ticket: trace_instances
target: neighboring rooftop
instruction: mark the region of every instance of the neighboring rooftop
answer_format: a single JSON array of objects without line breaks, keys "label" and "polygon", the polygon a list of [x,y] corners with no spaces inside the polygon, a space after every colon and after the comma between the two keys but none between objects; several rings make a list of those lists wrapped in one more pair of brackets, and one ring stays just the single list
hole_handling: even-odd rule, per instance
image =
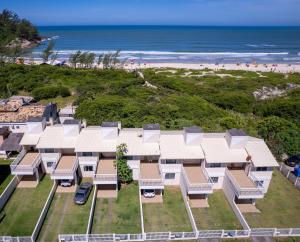
[{"label": "neighboring rooftop", "polygon": [[20,141],[22,139],[23,135],[23,133],[10,133],[6,140],[5,139],[0,147],[0,150],[3,150],[8,152],[19,151],[21,150]]},{"label": "neighboring rooftop", "polygon": [[43,121],[43,117],[29,117],[27,121],[28,122],[42,122]]},{"label": "neighboring rooftop", "polygon": [[74,119],[69,119],[65,120],[63,124],[66,125],[75,125],[76,123],[76,125],[80,124],[80,120]]},{"label": "neighboring rooftop", "polygon": [[193,127],[188,127],[184,128],[184,131],[187,133],[202,133],[202,129],[200,127],[196,126],[191,126]]},{"label": "neighboring rooftop", "polygon": [[228,131],[231,136],[247,136],[247,135],[243,130],[237,129],[233,128],[235,129],[232,129],[228,130]]},{"label": "neighboring rooftop", "polygon": [[103,139],[101,133],[101,127],[99,126],[93,126],[82,129],[76,141],[75,148],[75,152],[116,152],[117,140],[118,139]]},{"label": "neighboring rooftop", "polygon": [[158,124],[145,124],[143,127],[144,130],[160,130],[160,125]]},{"label": "neighboring rooftop", "polygon": [[101,128],[102,127],[118,127],[118,122],[102,122]]},{"label": "neighboring rooftop", "polygon": [[191,146],[186,144],[184,140],[184,136],[182,131],[163,131],[160,137],[160,141],[161,159],[204,159],[204,154],[201,146],[200,145],[196,146]]},{"label": "neighboring rooftop", "polygon": [[5,135],[9,133],[9,127],[5,126],[4,126],[0,128],[0,134],[1,136]]},{"label": "neighboring rooftop", "polygon": [[75,144],[77,136],[71,137],[65,137],[64,132],[63,125],[55,125],[53,126],[47,126],[41,135],[39,141],[37,145],[37,148],[42,148],[40,149],[47,148],[51,148],[55,149],[64,148],[68,148],[72,149],[75,148]]}]

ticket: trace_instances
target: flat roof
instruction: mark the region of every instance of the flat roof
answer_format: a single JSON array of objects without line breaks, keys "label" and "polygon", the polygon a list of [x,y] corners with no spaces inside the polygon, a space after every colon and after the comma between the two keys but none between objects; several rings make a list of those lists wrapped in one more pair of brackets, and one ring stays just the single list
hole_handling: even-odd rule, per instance
[{"label": "flat roof", "polygon": [[117,170],[114,164],[114,160],[110,159],[100,159],[97,168],[97,170],[96,174],[108,175],[111,174],[115,175],[117,174]]},{"label": "flat roof", "polygon": [[70,170],[70,172],[75,164],[76,160],[76,156],[74,155],[62,155],[58,162],[58,163],[55,169],[56,171],[63,170]]},{"label": "flat roof", "polygon": [[245,149],[244,148],[238,149],[230,149],[224,136],[214,137],[212,136],[211,138],[207,137],[204,137],[201,143],[206,159],[207,163],[234,163],[249,162],[245,159],[247,159],[248,155]]},{"label": "flat roof", "polygon": [[185,143],[183,131],[163,131],[160,137],[160,141],[161,159],[204,159],[205,157],[201,146],[199,145],[188,145]]},{"label": "flat roof", "polygon": [[143,179],[161,179],[161,175],[159,171],[159,167],[158,163],[140,163],[140,178]]},{"label": "flat roof", "polygon": [[110,139],[108,140],[103,138],[101,134],[101,127],[99,126],[93,126],[82,129],[78,137],[77,138],[75,145],[75,152],[116,152],[117,143],[117,139]]},{"label": "flat roof", "polygon": [[251,160],[253,163],[255,167],[277,167],[279,166],[275,158],[266,144],[263,139],[250,138],[247,143],[245,148],[251,158]]},{"label": "flat roof", "polygon": [[200,127],[196,126],[191,126],[193,127],[188,127],[184,128],[184,131],[187,133],[201,133],[202,131],[202,129]]},{"label": "flat roof", "polygon": [[143,140],[143,129],[124,129],[120,131],[120,132],[118,140],[118,144],[121,144],[126,143],[128,152],[127,151],[126,155],[131,156],[159,156],[160,152],[159,143],[144,143]]},{"label": "flat roof", "polygon": [[20,142],[20,145],[37,145],[39,141],[41,134],[42,133],[36,134],[25,133],[23,137]]},{"label": "flat roof", "polygon": [[56,149],[63,148],[73,149],[75,148],[75,144],[77,137],[66,137],[64,134],[63,125],[56,125],[52,126],[47,126],[41,135],[39,141],[37,145],[37,148],[58,148]]}]

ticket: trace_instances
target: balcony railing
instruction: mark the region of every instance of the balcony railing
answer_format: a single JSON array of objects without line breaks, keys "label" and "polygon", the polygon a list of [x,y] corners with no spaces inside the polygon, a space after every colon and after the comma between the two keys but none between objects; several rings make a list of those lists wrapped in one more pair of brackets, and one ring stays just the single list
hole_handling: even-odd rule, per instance
[{"label": "balcony railing", "polygon": [[202,193],[211,193],[213,190],[213,184],[207,172],[205,171],[207,173],[204,173],[204,168],[202,168],[202,170],[204,174],[208,181],[207,183],[190,183],[189,178],[188,180],[188,175],[187,175],[185,170],[183,166],[182,168],[182,171],[185,182],[187,186],[187,190],[188,192],[192,192],[197,193],[197,192]]},{"label": "balcony railing", "polygon": [[[248,197],[255,196],[253,197],[259,196],[263,196],[263,190],[265,190],[261,187],[259,187],[256,185],[256,187],[252,188],[247,188],[241,187],[237,180],[236,179],[226,167],[225,173],[227,177],[228,177],[231,182],[233,186],[234,191],[238,197]],[[255,183],[253,183],[254,184],[255,186]]]},{"label": "balcony railing", "polygon": [[139,186],[148,187],[162,187],[164,186],[163,181],[162,179],[140,179],[139,182]]},{"label": "balcony railing", "polygon": [[95,174],[94,179],[94,181],[101,182],[117,182],[117,174]]},{"label": "balcony railing", "polygon": [[11,172],[12,174],[17,173],[32,173],[33,175],[34,169],[35,167],[36,169],[37,164],[41,161],[41,157],[40,154],[37,154],[33,161],[30,165],[19,165],[19,164],[25,156],[27,152],[25,151],[27,150],[22,150],[20,154],[17,157],[12,163],[10,166]]}]

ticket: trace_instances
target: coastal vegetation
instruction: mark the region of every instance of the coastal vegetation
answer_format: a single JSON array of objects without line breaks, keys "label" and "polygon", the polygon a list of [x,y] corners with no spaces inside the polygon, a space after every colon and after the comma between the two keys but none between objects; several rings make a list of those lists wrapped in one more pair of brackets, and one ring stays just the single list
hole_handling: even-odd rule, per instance
[{"label": "coastal vegetation", "polygon": [[273,87],[284,88],[289,83],[300,84],[300,74],[261,73],[242,71],[227,71],[223,70],[214,72],[207,70],[161,69],[149,69],[138,71],[127,71],[115,68],[103,69],[97,69],[58,67],[47,65],[25,65],[5,64],[0,70],[0,96],[5,97],[16,94],[25,94],[32,95],[42,102],[59,100],[60,105],[72,104],[77,105],[76,117],[80,119],[86,119],[89,125],[98,125],[103,121],[121,121],[123,127],[141,127],[146,123],[160,123],[163,129],[180,129],[185,126],[198,125],[206,131],[212,131],[217,132],[232,128],[242,128],[250,135],[264,138],[275,154],[279,157],[285,153],[290,155],[300,152],[300,117],[299,108],[300,104],[299,89],[294,89],[281,96],[266,100],[257,100],[252,93],[264,87]]},{"label": "coastal vegetation", "polygon": [[8,10],[4,9],[0,15],[0,47],[4,47],[10,44],[10,45],[17,44],[21,44],[23,40],[24,41],[34,42],[40,40],[40,36],[39,36],[37,28],[29,21],[26,19],[22,19],[18,17],[18,15]]}]

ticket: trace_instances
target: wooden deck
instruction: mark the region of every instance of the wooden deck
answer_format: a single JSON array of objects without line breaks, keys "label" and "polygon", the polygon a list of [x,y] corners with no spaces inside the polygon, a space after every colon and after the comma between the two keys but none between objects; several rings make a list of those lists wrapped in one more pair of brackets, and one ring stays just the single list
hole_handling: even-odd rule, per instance
[{"label": "wooden deck", "polygon": [[117,174],[117,170],[114,163],[114,160],[110,159],[101,159],[98,164],[96,174],[105,175],[115,175]]},{"label": "wooden deck", "polygon": [[19,163],[18,166],[20,165],[21,166],[31,166],[39,154],[38,152],[27,152],[23,158]]},{"label": "wooden deck", "polygon": [[159,169],[159,167],[158,163],[141,163],[140,166],[140,178],[143,179],[161,179],[161,175]]},{"label": "wooden deck", "polygon": [[238,183],[239,184],[241,188],[256,188],[255,184],[252,181],[247,175],[244,170],[229,170],[229,171]]},{"label": "wooden deck", "polygon": [[204,174],[203,173],[202,169],[200,165],[192,165],[194,166],[188,165],[190,166],[184,166],[184,169],[188,178],[189,182],[189,183],[193,184],[206,183],[208,182]]}]

